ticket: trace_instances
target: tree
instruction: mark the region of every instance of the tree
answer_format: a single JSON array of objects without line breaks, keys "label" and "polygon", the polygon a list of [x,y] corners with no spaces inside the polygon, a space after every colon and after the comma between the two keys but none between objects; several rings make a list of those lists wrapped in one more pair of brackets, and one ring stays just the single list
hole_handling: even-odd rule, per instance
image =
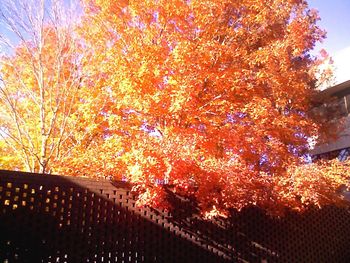
[{"label": "tree", "polygon": [[253,203],[275,214],[287,208],[302,210],[309,205],[320,205],[342,202],[334,190],[350,176],[346,164],[326,163],[305,164],[309,138],[320,137],[324,127],[322,120],[316,114],[310,114],[316,82],[313,70],[318,61],[309,54],[315,44],[325,36],[316,24],[319,16],[302,0],[235,1],[231,0],[184,1],[174,0],[144,0],[114,1],[90,0],[83,2],[84,13],[81,24],[76,31],[80,38],[84,79],[78,101],[85,102],[77,108],[78,115],[73,114],[72,131],[66,147],[67,151],[54,161],[54,171],[66,174],[95,177],[108,176],[129,181],[134,184],[133,190],[138,194],[138,205],[168,206],[166,189],[195,198],[206,216],[226,213],[230,208],[240,209]]},{"label": "tree", "polygon": [[[165,205],[163,183],[167,183],[175,192],[193,196],[199,201],[204,213],[223,213],[231,208],[239,209],[253,203],[276,212],[288,207],[301,210],[308,204],[320,205],[340,201],[334,191],[350,175],[343,164],[319,164],[305,165],[305,155],[308,150],[308,139],[319,135],[322,125],[317,116],[309,114],[315,89],[315,78],[312,72],[313,66],[319,62],[309,53],[325,33],[317,27],[318,13],[309,9],[305,0],[235,1],[230,0],[186,1],[140,1],[129,1],[85,1],[85,14],[80,31],[91,51],[94,63],[89,65],[92,79],[103,80],[90,82],[92,88],[98,87],[108,89],[109,101],[104,113],[109,122],[104,130],[109,132],[108,138],[99,146],[107,163],[100,160],[95,162],[110,166],[109,174],[118,178],[123,177],[135,184],[134,188],[139,194],[139,204]],[[79,167],[75,166],[72,170],[79,174]],[[97,167],[91,166],[90,175]]]},{"label": "tree", "polygon": [[0,90],[1,130],[0,134],[2,138],[1,145],[3,152],[12,157],[11,163],[2,160],[2,168],[20,169],[32,172],[51,173],[54,163],[68,153],[77,142],[82,121],[80,107],[82,97],[81,92],[83,75],[81,59],[82,53],[80,43],[73,33],[73,26],[72,17],[64,5],[69,3],[58,0],[50,1],[40,1],[3,1],[0,10],[0,21],[7,30],[0,37],[3,53],[0,60],[1,76]]}]

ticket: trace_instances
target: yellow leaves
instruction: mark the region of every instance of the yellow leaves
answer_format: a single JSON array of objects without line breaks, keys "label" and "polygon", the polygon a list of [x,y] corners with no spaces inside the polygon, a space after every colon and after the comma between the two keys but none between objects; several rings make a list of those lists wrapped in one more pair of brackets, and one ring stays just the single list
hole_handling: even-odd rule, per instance
[{"label": "yellow leaves", "polygon": [[157,67],[155,70],[154,68],[154,73],[155,77],[159,77],[160,75],[160,71]]},{"label": "yellow leaves", "polygon": [[300,166],[291,166],[288,171],[288,177],[278,178],[274,179],[276,186],[276,192],[280,196],[279,198],[285,205],[303,210],[310,205],[314,205],[319,207],[328,204],[339,204],[343,203],[341,196],[337,193],[339,186],[346,185],[350,176],[350,172],[346,167],[346,163],[345,165],[337,161],[332,161],[328,162],[323,162]]},{"label": "yellow leaves", "polygon": [[134,88],[132,82],[128,79],[124,79],[120,81],[119,84],[117,92],[119,93],[119,92],[124,95],[128,94],[132,94],[130,93],[134,92]]},{"label": "yellow leaves", "polygon": [[[79,46],[72,34],[66,27],[55,28],[43,24],[43,28],[38,28],[44,36],[36,41],[29,39],[19,43],[13,56],[1,59],[1,64],[6,64],[12,73],[3,75],[3,85],[1,92],[0,104],[7,109],[0,118],[12,119],[8,126],[11,135],[6,139],[11,147],[21,149],[13,153],[23,164],[13,164],[15,169],[24,169],[28,171],[38,171],[40,166],[41,172],[48,172],[58,156],[67,150],[64,143],[70,141],[69,134],[73,131],[69,130],[76,124],[73,114],[77,111],[76,104],[79,99],[76,94],[82,77],[78,54]],[[33,32],[34,36],[39,32]]]},{"label": "yellow leaves", "polygon": [[210,211],[204,212],[204,218],[208,220],[210,220],[216,217],[220,217],[227,218],[228,216],[226,211],[221,211],[217,209],[215,205],[213,205],[212,209]]},{"label": "yellow leaves", "polygon": [[143,77],[144,73],[148,71],[149,69],[149,65],[145,62],[143,63],[142,64],[138,71],[138,77]]},{"label": "yellow leaves", "polygon": [[3,131],[0,131],[2,133],[0,139],[0,152],[5,153],[7,154],[5,155],[0,155],[0,169],[6,170],[10,170],[16,168],[18,168],[17,169],[21,167],[21,163],[22,161],[20,157],[16,154],[16,150],[12,149],[11,148],[2,137],[3,136],[7,137]]},{"label": "yellow leaves", "polygon": [[178,82],[177,81],[174,77],[170,76],[168,80],[167,79],[167,84],[171,85],[175,85],[173,86],[177,85]]},{"label": "yellow leaves", "polygon": [[143,173],[142,168],[137,162],[136,164],[129,166],[128,167],[128,171],[130,175],[130,179],[132,183],[142,182],[143,180]]}]

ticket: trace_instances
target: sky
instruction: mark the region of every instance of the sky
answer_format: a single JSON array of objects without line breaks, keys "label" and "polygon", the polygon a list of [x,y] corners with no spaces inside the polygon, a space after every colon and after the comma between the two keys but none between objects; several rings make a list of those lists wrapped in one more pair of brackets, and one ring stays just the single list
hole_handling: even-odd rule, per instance
[{"label": "sky", "polygon": [[350,0],[309,0],[308,2],[310,7],[317,9],[321,18],[319,24],[321,28],[327,30],[327,39],[321,44],[317,48],[324,47],[331,55],[338,51],[345,48],[350,46]]},{"label": "sky", "polygon": [[322,48],[326,50],[334,60],[336,83],[340,83],[350,79],[350,0],[308,0],[309,6],[318,10],[321,20],[318,25],[327,31],[327,37],[324,42],[316,46],[315,51],[322,49]]}]

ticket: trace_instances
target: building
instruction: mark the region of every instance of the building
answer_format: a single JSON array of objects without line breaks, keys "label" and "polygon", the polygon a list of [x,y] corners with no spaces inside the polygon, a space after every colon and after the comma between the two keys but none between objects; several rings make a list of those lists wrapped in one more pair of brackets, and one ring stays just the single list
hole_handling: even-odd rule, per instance
[{"label": "building", "polygon": [[315,148],[310,153],[317,158],[323,158],[330,159],[337,158],[342,161],[343,161],[350,157],[350,80],[348,80],[324,90],[320,92],[319,97],[323,104],[317,109],[323,111],[334,125],[335,129],[341,125],[342,127],[336,139],[330,140],[326,144],[316,145]]}]

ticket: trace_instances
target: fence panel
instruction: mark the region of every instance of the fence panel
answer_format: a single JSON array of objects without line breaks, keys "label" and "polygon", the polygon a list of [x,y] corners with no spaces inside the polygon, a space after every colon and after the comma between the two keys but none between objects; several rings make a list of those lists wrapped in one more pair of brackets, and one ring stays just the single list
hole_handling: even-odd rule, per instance
[{"label": "fence panel", "polygon": [[311,210],[301,215],[291,213],[282,218],[270,217],[256,207],[247,208],[240,212],[233,212],[229,219],[206,221],[200,218],[196,206],[186,200],[174,199],[175,212],[169,213],[148,208],[138,208],[127,184],[122,182],[98,181],[89,179],[49,175],[42,175],[18,172],[0,171],[0,262],[185,262],[350,262],[350,214],[348,209],[330,206],[319,210]]}]

